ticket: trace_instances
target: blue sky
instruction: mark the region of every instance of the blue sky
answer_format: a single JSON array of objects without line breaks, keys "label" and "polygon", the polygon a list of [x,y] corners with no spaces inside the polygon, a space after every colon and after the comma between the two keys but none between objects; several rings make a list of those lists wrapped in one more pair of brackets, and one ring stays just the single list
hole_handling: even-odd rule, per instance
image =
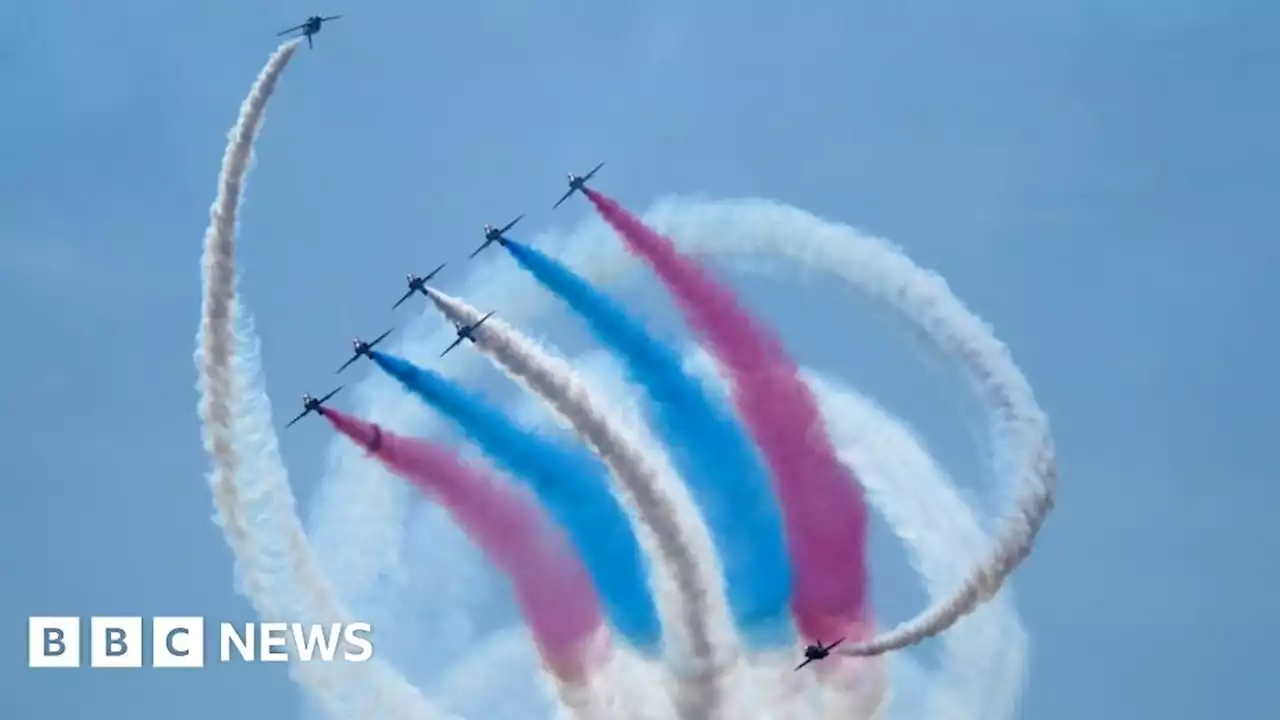
[{"label": "blue sky", "polygon": [[[423,273],[446,259],[457,274],[482,225],[529,211],[529,228],[568,227],[588,212],[580,200],[549,214],[567,172],[607,160],[600,187],[637,208],[666,193],[773,197],[900,242],[919,263],[937,269],[1012,348],[1052,420],[1064,470],[1060,503],[1029,563],[1015,575],[1018,605],[1033,643],[1026,713],[1034,718],[1275,716],[1280,703],[1262,684],[1277,634],[1273,510],[1280,498],[1260,447],[1278,421],[1272,322],[1277,308],[1274,203],[1280,189],[1280,97],[1274,93],[1280,8],[1265,2],[958,3],[677,3],[622,4],[368,3],[359,8],[236,2],[183,6],[144,0],[124,6],[47,1],[12,6],[0,26],[0,133],[0,292],[9,344],[0,366],[1,469],[9,487],[0,515],[5,698],[32,718],[64,718],[89,708],[108,716],[160,717],[191,703],[190,718],[294,711],[298,696],[281,669],[244,665],[197,673],[28,671],[20,666],[27,614],[189,614],[246,619],[249,608],[230,588],[230,554],[213,524],[194,405],[193,336],[199,308],[198,255],[228,127],[279,31],[316,12],[343,13],[289,69],[268,116],[242,222],[244,289],[259,321],[273,397],[282,416],[302,391],[325,392],[353,334],[373,334],[407,317],[388,313],[408,271]],[[740,283],[747,300],[777,322],[800,359],[846,378],[919,427],[957,477],[976,464],[959,414],[894,336],[866,317],[828,333],[822,294]],[[329,432],[314,422],[282,438],[294,485],[305,498],[321,476]]]}]

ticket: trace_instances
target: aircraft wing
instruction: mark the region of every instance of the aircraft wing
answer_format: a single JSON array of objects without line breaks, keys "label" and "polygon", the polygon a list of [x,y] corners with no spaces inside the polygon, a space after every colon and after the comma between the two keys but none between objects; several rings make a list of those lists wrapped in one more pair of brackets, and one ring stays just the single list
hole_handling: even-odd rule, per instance
[{"label": "aircraft wing", "polygon": [[584,182],[592,177],[603,167],[605,163],[601,162],[594,168],[582,178]]},{"label": "aircraft wing", "polygon": [[423,280],[424,283],[430,280],[440,272],[448,263],[441,263],[438,267],[431,271]]},{"label": "aircraft wing", "polygon": [[476,329],[488,319],[493,315],[494,315],[496,311],[491,311],[484,316],[471,326],[470,330],[474,331]]},{"label": "aircraft wing", "polygon": [[338,393],[344,386],[340,385],[332,391],[318,400],[318,403],[324,403]]},{"label": "aircraft wing", "polygon": [[383,333],[369,343],[369,347],[371,348],[375,346],[393,332],[394,328]]},{"label": "aircraft wing", "polygon": [[841,638],[827,646],[826,645],[824,649],[829,652],[837,646],[841,644],[846,638]]},{"label": "aircraft wing", "polygon": [[442,352],[440,357],[443,357],[456,347],[462,342],[463,338],[460,336],[443,352]]},{"label": "aircraft wing", "polygon": [[411,288],[393,305],[392,309],[394,309],[400,305],[406,300],[414,294],[415,290]]},{"label": "aircraft wing", "polygon": [[360,356],[359,354],[355,354],[335,372],[340,373],[348,367],[357,360]]},{"label": "aircraft wing", "polygon": [[282,36],[295,31],[305,28],[305,23],[299,25],[277,33],[277,36]]},{"label": "aircraft wing", "polygon": [[485,239],[487,240],[468,257],[473,258],[490,245],[492,241]]},{"label": "aircraft wing", "polygon": [[290,427],[296,423],[308,414],[311,410],[307,409],[294,418],[288,423],[285,425],[286,429]]},{"label": "aircraft wing", "polygon": [[557,208],[565,201],[575,192],[575,188],[571,187],[553,206],[553,210]]},{"label": "aircraft wing", "polygon": [[795,667],[795,671],[798,671],[812,662],[813,662],[814,658],[806,658],[802,663]]},{"label": "aircraft wing", "polygon": [[340,15],[330,16],[321,18],[321,21],[324,22],[338,19],[342,17],[341,13]]},{"label": "aircraft wing", "polygon": [[499,231],[500,234],[508,231],[517,223],[523,218],[523,213],[511,221]]}]

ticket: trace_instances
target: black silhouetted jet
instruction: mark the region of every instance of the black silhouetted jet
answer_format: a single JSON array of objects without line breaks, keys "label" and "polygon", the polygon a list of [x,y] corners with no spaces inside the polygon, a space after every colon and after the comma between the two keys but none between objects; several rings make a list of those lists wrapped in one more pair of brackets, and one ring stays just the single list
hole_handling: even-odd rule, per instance
[{"label": "black silhouetted jet", "polygon": [[807,646],[804,651],[805,660],[794,669],[797,671],[812,662],[828,658],[832,649],[844,641],[844,637],[829,645],[824,647],[820,640],[817,644],[812,644]]},{"label": "black silhouetted jet", "polygon": [[504,237],[504,233],[510,230],[523,216],[522,214],[500,229],[489,224],[485,224],[483,230],[484,230],[485,242],[468,257],[473,258],[492,243],[496,241],[500,244],[505,244],[509,239]]},{"label": "black silhouetted jet", "polygon": [[306,392],[302,396],[304,411],[287,424],[286,428],[290,427],[304,417],[312,412],[315,412],[320,415],[324,415],[323,403],[330,399],[344,387],[340,386],[319,399],[313,397]]},{"label": "black silhouetted jet", "polygon": [[341,15],[324,17],[320,16],[310,16],[304,23],[280,32],[277,36],[283,36],[296,31],[300,31],[303,33],[298,37],[306,37],[309,48],[313,48],[312,36],[321,30],[322,23],[341,18]]},{"label": "black silhouetted jet", "polygon": [[459,323],[455,323],[455,327],[457,332],[457,338],[439,357],[443,357],[449,352],[460,344],[465,339],[475,342],[474,331],[495,313],[491,311],[476,322],[469,326],[463,325]]},{"label": "black silhouetted jet", "polygon": [[366,343],[358,338],[352,340],[353,349],[354,355],[336,371],[340,373],[357,360],[359,357],[364,356],[372,358],[372,348],[390,334],[393,330],[388,330],[371,342]]},{"label": "black silhouetted jet", "polygon": [[425,296],[427,295],[425,284],[440,272],[445,267],[447,263],[443,263],[424,277],[420,277],[412,274],[406,275],[409,290],[394,304],[392,309],[396,308],[416,292],[419,292]]},{"label": "black silhouetted jet", "polygon": [[585,175],[580,177],[570,172],[567,177],[569,189],[553,206],[553,210],[557,208],[575,192],[583,190],[585,186],[585,182],[595,175],[598,171],[606,163],[602,162]]}]

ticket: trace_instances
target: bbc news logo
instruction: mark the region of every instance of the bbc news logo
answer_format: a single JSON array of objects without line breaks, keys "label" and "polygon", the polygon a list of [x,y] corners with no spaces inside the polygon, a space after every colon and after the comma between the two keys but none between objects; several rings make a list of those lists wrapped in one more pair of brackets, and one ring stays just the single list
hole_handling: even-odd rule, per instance
[{"label": "bbc news logo", "polygon": [[[301,662],[365,662],[372,658],[371,625],[365,622],[318,624],[271,622],[236,624],[223,622],[218,625],[217,662],[226,663],[237,657],[244,662],[285,662],[293,658]],[[83,645],[88,645],[89,666],[96,668],[143,668],[145,642],[142,617],[90,617],[87,643],[81,643],[82,618],[78,617],[29,617],[29,668],[72,668],[81,666]],[[152,617],[151,621],[150,666],[160,668],[200,668],[205,666],[207,652],[212,655],[212,647],[206,648],[204,617]]]}]

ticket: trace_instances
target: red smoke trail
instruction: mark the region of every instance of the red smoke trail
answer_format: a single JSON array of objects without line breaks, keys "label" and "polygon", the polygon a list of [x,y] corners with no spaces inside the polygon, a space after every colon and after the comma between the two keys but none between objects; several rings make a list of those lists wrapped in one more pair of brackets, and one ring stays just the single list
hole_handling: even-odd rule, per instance
[{"label": "red smoke trail", "polygon": [[800,632],[808,641],[834,641],[865,621],[868,595],[865,555],[867,512],[861,486],[836,456],[810,389],[798,378],[798,369],[777,339],[742,308],[731,291],[714,280],[702,265],[680,254],[669,239],[653,231],[611,199],[587,188],[583,191],[632,251],[647,261],[675,297],[690,324],[702,335],[730,374],[734,403],[771,467],[785,519],[788,546],[795,568],[795,588],[792,607]]},{"label": "red smoke trail", "polygon": [[559,529],[550,522],[532,497],[519,488],[502,482],[493,475],[463,463],[454,452],[433,443],[398,436],[375,425],[327,408],[322,413],[337,430],[365,449],[396,474],[409,481],[448,510],[456,522],[509,577],[532,633],[548,666],[562,681],[584,681],[592,642],[604,625],[600,604],[590,578]]}]

